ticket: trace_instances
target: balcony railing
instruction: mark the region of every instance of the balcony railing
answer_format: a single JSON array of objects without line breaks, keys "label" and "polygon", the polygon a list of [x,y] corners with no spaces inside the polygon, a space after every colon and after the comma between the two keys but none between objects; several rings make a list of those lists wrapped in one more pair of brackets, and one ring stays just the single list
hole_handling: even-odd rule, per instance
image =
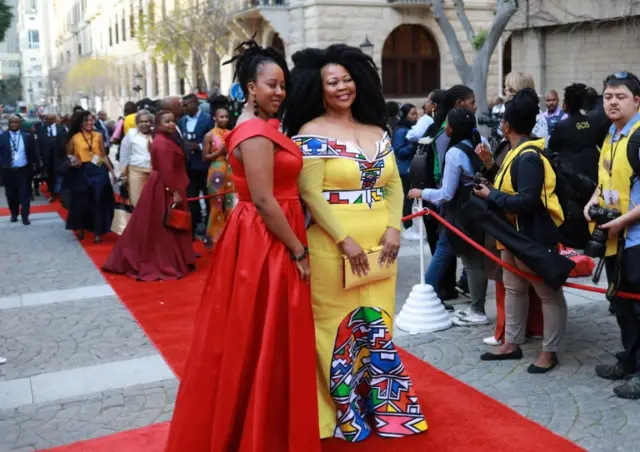
[{"label": "balcony railing", "polygon": [[387,0],[391,6],[406,7],[429,7],[430,5],[429,0]]},{"label": "balcony railing", "polygon": [[263,7],[284,7],[288,6],[288,0],[241,0],[241,9],[245,10],[248,9]]}]

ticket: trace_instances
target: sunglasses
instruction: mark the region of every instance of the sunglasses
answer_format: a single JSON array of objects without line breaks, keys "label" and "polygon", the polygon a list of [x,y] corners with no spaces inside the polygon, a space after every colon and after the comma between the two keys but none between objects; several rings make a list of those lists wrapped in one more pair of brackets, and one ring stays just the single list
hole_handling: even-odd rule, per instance
[{"label": "sunglasses", "polygon": [[640,90],[640,79],[633,74],[629,72],[625,71],[622,71],[611,74],[604,79],[604,85],[606,85],[613,80],[620,80],[618,81],[631,80]]}]

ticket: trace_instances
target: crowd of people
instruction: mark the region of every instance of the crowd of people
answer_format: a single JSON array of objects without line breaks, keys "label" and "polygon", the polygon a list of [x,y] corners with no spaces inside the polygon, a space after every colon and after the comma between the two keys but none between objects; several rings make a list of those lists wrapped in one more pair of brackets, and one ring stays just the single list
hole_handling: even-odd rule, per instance
[{"label": "crowd of people", "polygon": [[[21,131],[20,117],[9,118],[9,131],[0,136],[0,161],[12,220],[28,224],[33,175],[41,173],[53,202],[59,196],[68,210],[67,226],[81,241],[89,230],[98,244],[111,227],[117,194],[134,210],[102,269],[144,281],[185,278],[197,263],[193,243],[200,234],[213,255],[177,400],[167,446],[168,451],[252,450],[262,443],[278,450],[320,451],[320,438],[337,437],[353,443],[365,440],[373,431],[390,438],[419,434],[428,429],[422,408],[392,338],[398,252],[402,235],[415,239],[415,222],[424,221],[432,257],[424,280],[436,290],[459,327],[489,324],[485,309],[488,280],[495,279],[498,316],[494,335],[483,342],[497,348],[478,357],[483,361],[521,360],[525,337],[542,337],[541,352],[528,368],[530,374],[544,374],[557,367],[568,314],[559,246],[570,242],[604,259],[609,285],[608,298],[619,325],[624,349],[615,365],[598,365],[594,371],[602,378],[625,381],[613,390],[621,398],[640,399],[640,308],[618,292],[640,294],[640,276],[632,270],[640,261],[640,88],[640,80],[629,72],[618,72],[604,79],[602,107],[593,96],[594,90],[576,82],[565,89],[562,109],[556,91],[546,93],[544,113],[531,76],[513,72],[505,79],[506,100],[498,99],[487,114],[499,119],[499,141],[493,145],[479,133],[475,92],[464,84],[431,92],[422,108],[385,102],[376,65],[360,50],[343,44],[295,52],[291,72],[279,51],[247,41],[231,62],[247,100],[238,117],[231,117],[227,98],[213,98],[204,112],[196,95],[127,104],[118,123],[78,107],[66,120],[47,114],[34,135]],[[417,198],[519,272],[490,267],[482,253],[430,218],[401,222]],[[461,292],[470,296],[470,308],[456,311],[448,302]],[[108,151],[111,145],[118,146],[119,176]],[[528,280],[518,272],[537,273],[541,279]],[[457,281],[457,257],[463,263],[462,279]],[[382,384],[404,388],[396,393],[384,389]]]}]

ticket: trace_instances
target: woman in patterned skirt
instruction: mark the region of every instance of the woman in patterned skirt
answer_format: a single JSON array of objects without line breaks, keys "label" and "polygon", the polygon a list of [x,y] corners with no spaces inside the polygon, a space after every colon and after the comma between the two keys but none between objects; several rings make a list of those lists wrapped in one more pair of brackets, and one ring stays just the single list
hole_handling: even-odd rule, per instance
[{"label": "woman in patterned skirt", "polygon": [[236,197],[232,179],[232,172],[227,160],[227,150],[224,142],[230,132],[227,128],[229,121],[229,113],[226,106],[218,105],[212,107],[215,123],[215,127],[205,136],[203,146],[203,160],[212,162],[208,171],[207,186],[209,195],[221,195],[212,197],[209,201],[211,209],[206,232],[205,246],[211,249],[217,241],[236,202]]},{"label": "woman in patterned skirt", "polygon": [[[323,49],[306,49],[293,55],[292,92],[289,97],[282,127],[303,152],[304,165],[299,181],[301,195],[313,218],[308,234],[311,269],[311,288],[318,361],[317,371],[320,433],[322,438],[336,437],[352,442],[362,441],[370,435],[372,428],[369,421],[374,419],[379,436],[398,437],[425,432],[427,426],[410,379],[392,342],[392,317],[395,311],[396,263],[400,242],[403,190],[386,126],[385,105],[378,73],[372,59],[356,48],[339,44]],[[348,258],[347,270],[362,276],[393,265],[392,277],[346,289],[343,280],[343,254]],[[379,252],[376,258],[370,258],[366,250],[375,249]]]}]

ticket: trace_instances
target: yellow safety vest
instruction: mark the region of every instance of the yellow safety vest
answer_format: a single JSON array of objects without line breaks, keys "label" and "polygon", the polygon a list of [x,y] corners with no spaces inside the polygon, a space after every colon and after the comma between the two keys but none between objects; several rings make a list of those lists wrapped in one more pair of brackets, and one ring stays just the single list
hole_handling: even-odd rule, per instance
[{"label": "yellow safety vest", "polygon": [[[636,130],[640,129],[640,121],[631,128],[628,136],[621,136],[617,142],[612,143],[613,136],[608,133],[601,151],[598,173],[598,191],[599,205],[606,208],[615,209],[624,214],[629,211],[631,184],[633,169],[627,157],[627,147],[629,138]],[[618,236],[608,238],[605,256],[612,256],[617,254]],[[626,234],[625,230],[620,234]]]},{"label": "yellow safety vest", "polygon": [[[513,186],[511,175],[511,166],[515,159],[522,154],[529,152],[538,152],[543,163],[544,169],[544,186],[540,196],[542,201],[549,213],[556,226],[563,224],[565,219],[563,211],[556,193],[556,175],[554,170],[547,158],[542,153],[545,147],[545,139],[539,139],[525,142],[517,147],[509,151],[504,160],[494,182],[494,186],[502,192],[512,195],[517,194]],[[506,216],[519,231],[518,214],[507,214]],[[504,247],[498,242],[498,249],[504,249]],[[524,149],[528,147],[537,149]]]}]

